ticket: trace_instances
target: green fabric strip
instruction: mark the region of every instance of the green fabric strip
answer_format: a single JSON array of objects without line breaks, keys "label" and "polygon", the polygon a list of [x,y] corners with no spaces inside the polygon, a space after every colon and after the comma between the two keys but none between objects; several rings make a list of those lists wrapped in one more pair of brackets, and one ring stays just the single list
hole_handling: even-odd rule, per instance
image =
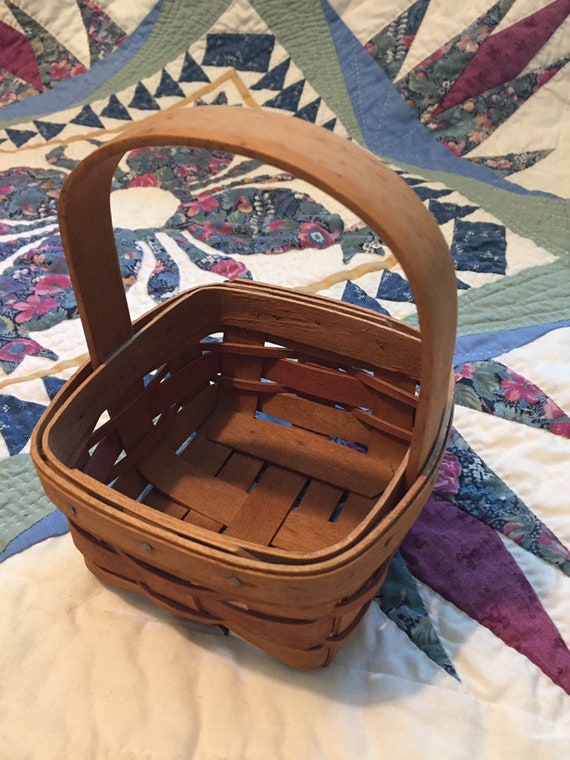
[{"label": "green fabric strip", "polygon": [[[460,296],[458,302],[458,322],[457,335],[461,336],[505,330],[511,330],[570,319],[570,265],[560,260],[547,265],[535,267],[478,288],[472,288]],[[413,316],[403,321],[417,325],[417,317]]]},{"label": "green fabric strip", "polygon": [[186,51],[197,40],[205,34],[231,4],[231,0],[194,0],[190,3],[182,2],[178,0],[164,0],[164,4],[156,23],[143,47],[122,70],[107,81],[84,102],[91,102],[106,98],[159,71],[164,66]]},{"label": "green fabric strip", "polygon": [[264,20],[269,28],[313,87],[340,120],[351,136],[362,143],[364,142],[357,119],[354,113],[349,95],[338,59],[335,46],[320,2],[291,2],[283,3],[272,0],[250,0],[251,4]]},{"label": "green fabric strip", "polygon": [[29,454],[23,453],[5,459],[0,462],[0,553],[4,550],[9,543],[25,530],[29,528],[45,516],[53,512],[55,508],[44,493],[40,482],[37,476]]},{"label": "green fabric strip", "polygon": [[568,262],[558,261],[545,266],[535,267],[479,288],[473,288],[459,297],[458,336],[500,330],[507,330],[570,319],[570,266]]},{"label": "green fabric strip", "polygon": [[539,245],[560,256],[566,258],[570,257],[570,200],[540,196],[515,194],[473,179],[450,173],[427,170],[416,166],[398,162],[397,165],[404,170],[423,177],[429,181],[440,182],[449,188],[457,191],[495,216],[515,233],[532,240]]}]

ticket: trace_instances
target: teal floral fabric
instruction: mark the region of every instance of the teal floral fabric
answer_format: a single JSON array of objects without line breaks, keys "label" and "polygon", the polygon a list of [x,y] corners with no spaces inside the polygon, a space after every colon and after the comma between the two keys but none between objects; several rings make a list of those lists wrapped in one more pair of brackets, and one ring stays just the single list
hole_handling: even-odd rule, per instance
[{"label": "teal floral fabric", "polygon": [[455,368],[455,402],[460,405],[524,424],[543,429],[570,439],[570,417],[549,397],[536,385],[499,362],[494,360],[462,363]]},{"label": "teal floral fabric", "polygon": [[524,503],[486,464],[455,429],[442,462],[434,493],[485,524],[506,536],[536,556],[562,570],[566,575],[570,575],[570,552]]}]

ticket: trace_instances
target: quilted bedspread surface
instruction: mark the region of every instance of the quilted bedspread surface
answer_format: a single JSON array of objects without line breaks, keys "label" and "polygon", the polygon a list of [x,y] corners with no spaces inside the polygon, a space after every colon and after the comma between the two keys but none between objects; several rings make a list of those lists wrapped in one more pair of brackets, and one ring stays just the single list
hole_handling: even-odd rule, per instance
[{"label": "quilted bedspread surface", "polygon": [[[0,758],[111,759],[411,758],[558,760],[570,753],[570,0],[384,0],[137,0],[0,0]],[[449,245],[456,270],[459,315],[455,359],[454,426],[433,494],[392,562],[388,576],[359,628],[328,669],[297,673],[226,630],[178,619],[135,594],[105,587],[88,572],[69,535],[66,520],[44,494],[30,459],[30,435],[47,404],[88,355],[57,225],[58,196],[66,177],[82,158],[132,124],[163,112],[208,104],[271,110],[306,120],[362,145],[398,172],[430,211]],[[168,146],[135,150],[122,159],[113,181],[111,200],[120,266],[132,317],[192,286],[243,277],[318,293],[415,324],[415,304],[405,276],[387,245],[342,205],[284,171],[225,152]]]}]

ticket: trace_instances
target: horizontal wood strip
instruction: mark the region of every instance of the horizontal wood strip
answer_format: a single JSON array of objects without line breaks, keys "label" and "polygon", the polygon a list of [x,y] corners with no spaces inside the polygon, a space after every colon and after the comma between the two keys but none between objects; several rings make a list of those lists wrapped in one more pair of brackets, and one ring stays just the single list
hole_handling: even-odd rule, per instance
[{"label": "horizontal wood strip", "polygon": [[243,637],[248,638],[252,635],[259,639],[265,639],[275,646],[291,647],[292,641],[299,650],[309,649],[319,645],[329,636],[333,629],[333,617],[319,617],[315,620],[294,620],[272,616],[265,616],[229,603],[217,602],[208,605],[208,609],[221,618],[235,632]]},{"label": "horizontal wood strip", "polygon": [[357,419],[349,412],[304,398],[286,394],[280,393],[273,396],[261,398],[258,407],[261,412],[289,422],[299,427],[329,436],[335,436],[350,441],[357,442],[367,445],[370,438],[370,432],[368,427]]},{"label": "horizontal wood strip", "polygon": [[252,419],[250,415],[238,413],[213,417],[207,425],[208,437],[242,452],[320,480],[341,488],[370,496],[380,494],[392,478],[395,468],[391,463],[370,457],[301,429],[289,428],[259,419]]},{"label": "horizontal wood strip", "polygon": [[357,379],[346,374],[319,366],[300,363],[289,360],[265,360],[264,365],[264,376],[269,380],[280,384],[292,390],[336,403],[352,406],[359,406],[370,407],[373,397],[371,391]]},{"label": "horizontal wood strip", "polygon": [[296,357],[296,351],[279,346],[271,346],[248,343],[240,343],[227,340],[222,341],[202,341],[201,345],[204,350],[209,351],[248,356],[260,358],[272,358],[277,359],[291,357]]},{"label": "horizontal wood strip", "polygon": [[406,429],[392,423],[384,419],[358,408],[356,408],[351,411],[354,417],[376,430],[393,436],[407,443],[411,442],[412,437],[412,433],[411,429]]},{"label": "horizontal wood strip", "polygon": [[380,324],[365,314],[342,312],[327,303],[313,304],[302,299],[293,301],[277,297],[272,298],[270,311],[265,312],[259,308],[254,291],[236,291],[231,294],[239,297],[224,299],[222,319],[224,325],[254,330],[266,333],[267,341],[294,348],[298,347],[310,354],[315,346],[339,358],[340,362],[355,361],[367,367],[383,366],[395,371],[418,376],[420,360],[418,348],[420,344],[419,332],[415,335],[401,330],[397,321],[386,320],[386,324]]},{"label": "horizontal wood strip", "polygon": [[[381,377],[369,374],[361,371],[348,369],[348,373],[378,393],[389,397],[409,405],[414,408],[417,406],[418,399],[414,392],[405,389],[393,382],[389,382]],[[405,380],[409,383],[409,378],[402,378]]]}]

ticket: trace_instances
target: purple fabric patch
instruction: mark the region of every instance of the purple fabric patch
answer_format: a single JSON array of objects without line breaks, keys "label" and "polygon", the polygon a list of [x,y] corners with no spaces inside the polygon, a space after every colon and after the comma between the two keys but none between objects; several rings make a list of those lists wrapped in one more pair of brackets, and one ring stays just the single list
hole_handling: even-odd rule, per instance
[{"label": "purple fabric patch", "polygon": [[0,67],[4,68],[29,83],[37,90],[42,90],[42,84],[39,67],[30,41],[26,36],[4,22],[0,21]]},{"label": "purple fabric patch", "polygon": [[482,44],[473,59],[468,63],[459,79],[456,81],[432,116],[434,118],[440,113],[473,97],[517,77],[553,34],[570,12],[570,0],[556,0],[553,3],[486,39]]},{"label": "purple fabric patch", "polygon": [[555,683],[570,694],[570,652],[528,581],[494,530],[437,496],[432,496],[400,549],[412,574],[478,622],[489,629],[506,644],[525,656],[536,665]]}]

